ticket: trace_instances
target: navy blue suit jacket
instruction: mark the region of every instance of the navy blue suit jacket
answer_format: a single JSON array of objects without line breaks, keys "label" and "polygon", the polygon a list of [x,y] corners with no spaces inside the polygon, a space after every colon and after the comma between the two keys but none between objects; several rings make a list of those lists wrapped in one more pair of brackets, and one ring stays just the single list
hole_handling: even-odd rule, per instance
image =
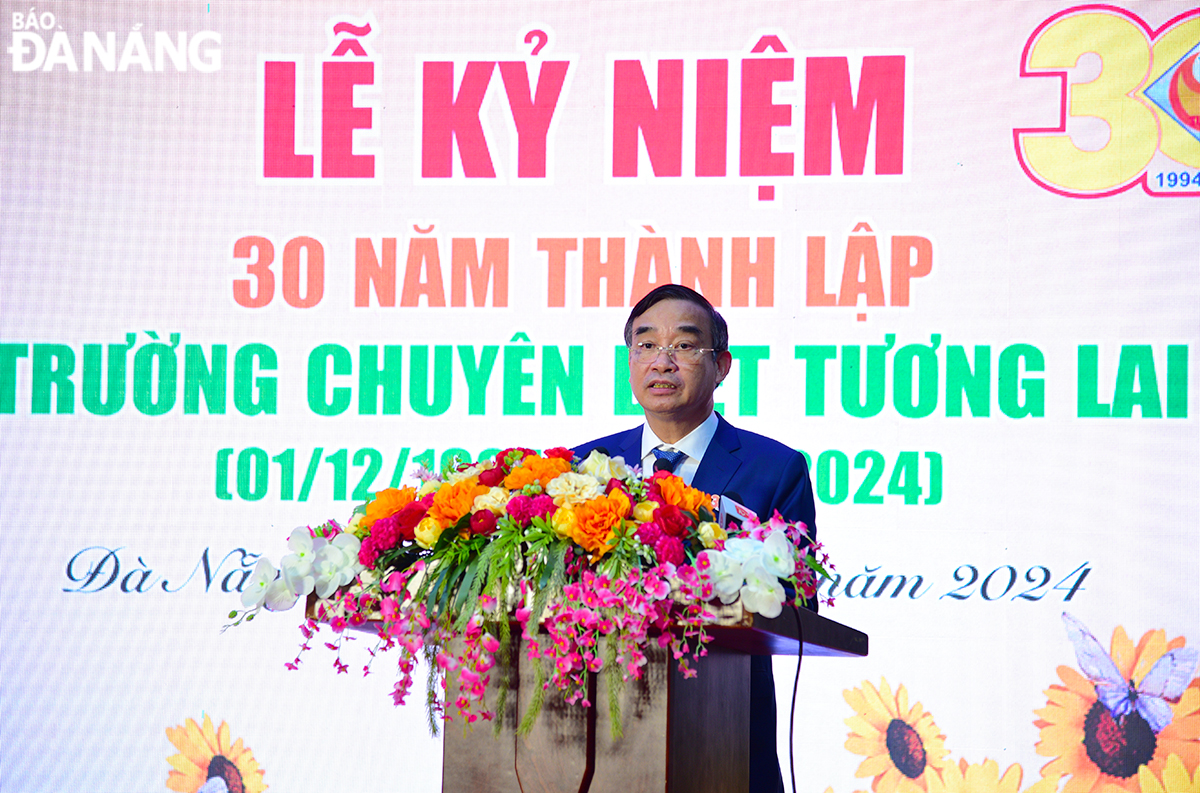
[{"label": "navy blue suit jacket", "polygon": [[[806,460],[802,454],[770,438],[733,427],[718,413],[718,428],[696,471],[692,486],[710,494],[730,494],[766,522],[777,509],[785,520],[806,522],[814,540],[816,531],[814,499]],[[583,444],[575,448],[576,455],[584,459],[593,449],[604,448],[610,457],[623,457],[628,465],[636,465],[640,461],[642,427],[640,426]]]},{"label": "navy blue suit jacket", "polygon": [[[816,536],[814,499],[806,460],[802,454],[770,438],[733,427],[718,413],[718,427],[697,469],[691,486],[711,494],[727,494],[753,511],[765,522],[777,510],[786,521],[807,523],[811,538]],[[751,656],[750,792],[755,793],[782,793],[783,785],[776,749],[776,711],[773,675],[769,656]],[[640,425],[635,428],[597,439],[574,448],[577,457],[583,458],[599,447],[610,457],[623,457],[627,464],[636,466],[640,462],[642,429]]]}]

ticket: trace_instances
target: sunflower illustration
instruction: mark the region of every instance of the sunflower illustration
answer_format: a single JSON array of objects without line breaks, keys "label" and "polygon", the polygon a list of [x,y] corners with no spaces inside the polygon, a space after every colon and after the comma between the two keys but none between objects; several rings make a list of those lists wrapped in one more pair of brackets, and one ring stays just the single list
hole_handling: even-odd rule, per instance
[{"label": "sunflower illustration", "polygon": [[167,788],[178,793],[197,793],[211,778],[220,777],[229,793],[260,793],[268,787],[262,782],[263,772],[249,749],[244,746],[241,737],[231,743],[229,726],[223,721],[215,732],[210,717],[204,714],[202,727],[190,718],[182,725],[166,729],[167,737],[180,753],[167,758],[173,769],[169,773],[166,784]]},{"label": "sunflower illustration", "polygon": [[[1047,705],[1034,713],[1039,717],[1034,723],[1040,730],[1040,739],[1035,748],[1039,755],[1055,758],[1040,769],[1043,777],[1069,776],[1062,793],[1103,793],[1119,789],[1137,793],[1144,789],[1140,771],[1147,768],[1156,779],[1162,779],[1168,758],[1175,754],[1186,771],[1194,773],[1200,760],[1200,678],[1192,679],[1177,701],[1167,701],[1172,713],[1171,721],[1157,733],[1137,711],[1116,718],[1097,696],[1095,684],[1073,668],[1061,665],[1057,671],[1063,685],[1053,684],[1046,691]],[[1113,630],[1109,654],[1122,680],[1131,681],[1136,688],[1163,655],[1187,644],[1182,636],[1167,642],[1164,630],[1146,632],[1135,647],[1121,625]]]},{"label": "sunflower illustration", "polygon": [[1182,760],[1176,755],[1172,755],[1167,758],[1161,778],[1157,776],[1148,768],[1144,766],[1139,769],[1138,775],[1140,787],[1140,793],[1200,793],[1200,770],[1193,769],[1191,773],[1186,769]]},{"label": "sunflower illustration", "polygon": [[[970,764],[963,758],[956,763],[946,763],[937,774],[929,774],[928,781],[928,793],[1019,793],[1024,770],[1017,764],[1010,765],[1001,776],[999,769],[999,765],[995,760],[986,759],[982,764]],[[1058,777],[1042,779],[1024,791],[1024,793],[1054,793],[1057,789]]]},{"label": "sunflower illustration", "polygon": [[856,778],[873,777],[872,788],[876,793],[910,793],[927,790],[927,779],[933,771],[942,767],[946,753],[944,739],[929,713],[925,712],[919,702],[909,706],[907,691],[902,684],[893,695],[886,679],[882,679],[878,690],[866,680],[862,687],[844,691],[844,698],[857,714],[844,722],[852,729],[844,745],[847,750],[866,757],[857,770]]}]

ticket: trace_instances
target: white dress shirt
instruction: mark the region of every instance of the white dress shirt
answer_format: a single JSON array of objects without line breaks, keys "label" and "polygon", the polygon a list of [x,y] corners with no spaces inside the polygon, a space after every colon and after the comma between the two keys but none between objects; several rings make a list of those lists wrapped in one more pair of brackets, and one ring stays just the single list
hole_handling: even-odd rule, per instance
[{"label": "white dress shirt", "polygon": [[718,427],[717,415],[712,411],[707,419],[683,438],[673,444],[664,442],[655,435],[648,423],[643,425],[641,452],[641,466],[644,477],[653,473],[655,463],[657,459],[652,453],[655,448],[685,452],[686,456],[676,467],[675,472],[686,484],[691,485],[701,460]]}]

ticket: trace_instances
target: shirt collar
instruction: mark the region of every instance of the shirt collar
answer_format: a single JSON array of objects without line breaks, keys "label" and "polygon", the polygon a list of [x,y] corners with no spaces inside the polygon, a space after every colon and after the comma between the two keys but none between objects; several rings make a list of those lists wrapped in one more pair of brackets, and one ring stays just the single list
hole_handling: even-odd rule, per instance
[{"label": "shirt collar", "polygon": [[671,448],[684,452],[690,458],[698,462],[702,459],[707,448],[715,434],[719,424],[715,411],[710,413],[707,419],[694,429],[685,437],[674,443],[667,443],[658,438],[647,423],[643,424],[641,451],[641,459],[644,460],[651,454],[651,450],[660,446]]}]

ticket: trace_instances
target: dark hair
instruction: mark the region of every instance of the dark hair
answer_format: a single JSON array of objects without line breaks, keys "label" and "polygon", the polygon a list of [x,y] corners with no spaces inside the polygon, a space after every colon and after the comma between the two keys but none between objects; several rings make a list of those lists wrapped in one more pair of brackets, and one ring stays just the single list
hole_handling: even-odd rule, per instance
[{"label": "dark hair", "polygon": [[713,347],[718,353],[728,350],[728,330],[727,323],[706,298],[697,292],[685,286],[673,284],[665,284],[655,288],[639,301],[632,309],[624,328],[624,339],[627,346],[632,346],[633,327],[635,320],[659,302],[666,300],[683,300],[698,306],[708,315],[710,323],[710,336]]}]

